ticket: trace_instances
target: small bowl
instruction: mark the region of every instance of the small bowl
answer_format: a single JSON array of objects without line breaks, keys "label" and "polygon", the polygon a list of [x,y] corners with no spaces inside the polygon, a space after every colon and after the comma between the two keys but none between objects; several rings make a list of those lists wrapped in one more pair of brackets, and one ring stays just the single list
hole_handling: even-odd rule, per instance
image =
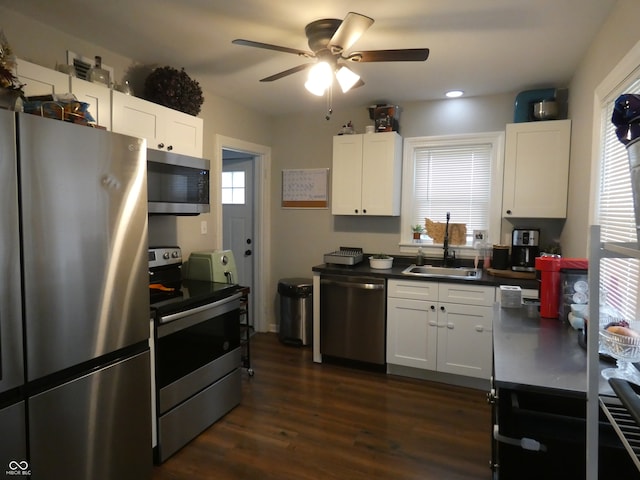
[{"label": "small bowl", "polygon": [[632,337],[621,335],[604,330],[600,330],[600,334],[601,344],[605,351],[615,358],[621,360],[631,362],[638,362],[640,359],[640,337]]},{"label": "small bowl", "polygon": [[369,256],[370,263],[370,267],[373,269],[388,269],[392,268],[393,261],[393,257],[383,258],[385,259],[379,258],[374,258],[372,255],[370,258]]}]

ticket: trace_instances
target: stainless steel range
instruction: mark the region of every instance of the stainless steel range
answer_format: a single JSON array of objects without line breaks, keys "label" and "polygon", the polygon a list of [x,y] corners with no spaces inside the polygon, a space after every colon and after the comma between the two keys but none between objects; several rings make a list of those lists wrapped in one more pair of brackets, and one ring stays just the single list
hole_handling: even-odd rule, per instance
[{"label": "stainless steel range", "polygon": [[149,248],[149,280],[151,307],[153,312],[152,350],[154,359],[155,405],[156,429],[154,435],[154,456],[156,463],[161,463],[241,402],[240,289],[236,284],[183,279],[182,273],[182,255],[179,247]]}]

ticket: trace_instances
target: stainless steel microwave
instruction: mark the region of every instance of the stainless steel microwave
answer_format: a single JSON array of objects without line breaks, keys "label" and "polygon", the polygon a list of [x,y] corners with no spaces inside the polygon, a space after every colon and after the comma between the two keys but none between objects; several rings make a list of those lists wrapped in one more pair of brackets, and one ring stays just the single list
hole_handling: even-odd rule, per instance
[{"label": "stainless steel microwave", "polygon": [[148,213],[153,214],[186,215],[196,215],[210,211],[210,164],[209,160],[163,151],[147,149]]}]

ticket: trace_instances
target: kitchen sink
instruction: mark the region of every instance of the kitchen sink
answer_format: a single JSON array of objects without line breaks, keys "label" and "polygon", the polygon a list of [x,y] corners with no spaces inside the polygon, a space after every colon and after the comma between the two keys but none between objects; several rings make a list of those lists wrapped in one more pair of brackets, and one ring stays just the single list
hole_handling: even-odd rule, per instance
[{"label": "kitchen sink", "polygon": [[413,264],[402,271],[404,275],[424,277],[445,278],[463,279],[468,280],[477,280],[481,278],[481,270],[470,267],[441,267],[428,265],[420,266]]}]

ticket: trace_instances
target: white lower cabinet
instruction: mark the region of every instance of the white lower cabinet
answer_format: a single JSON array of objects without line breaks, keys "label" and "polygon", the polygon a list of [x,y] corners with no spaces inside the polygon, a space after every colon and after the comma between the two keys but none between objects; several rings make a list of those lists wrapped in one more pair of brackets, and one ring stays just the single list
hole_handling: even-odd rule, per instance
[{"label": "white lower cabinet", "polygon": [[485,379],[489,379],[491,374],[493,305],[495,298],[494,287],[455,283],[394,280],[388,280],[387,319],[387,364],[397,365]]}]

